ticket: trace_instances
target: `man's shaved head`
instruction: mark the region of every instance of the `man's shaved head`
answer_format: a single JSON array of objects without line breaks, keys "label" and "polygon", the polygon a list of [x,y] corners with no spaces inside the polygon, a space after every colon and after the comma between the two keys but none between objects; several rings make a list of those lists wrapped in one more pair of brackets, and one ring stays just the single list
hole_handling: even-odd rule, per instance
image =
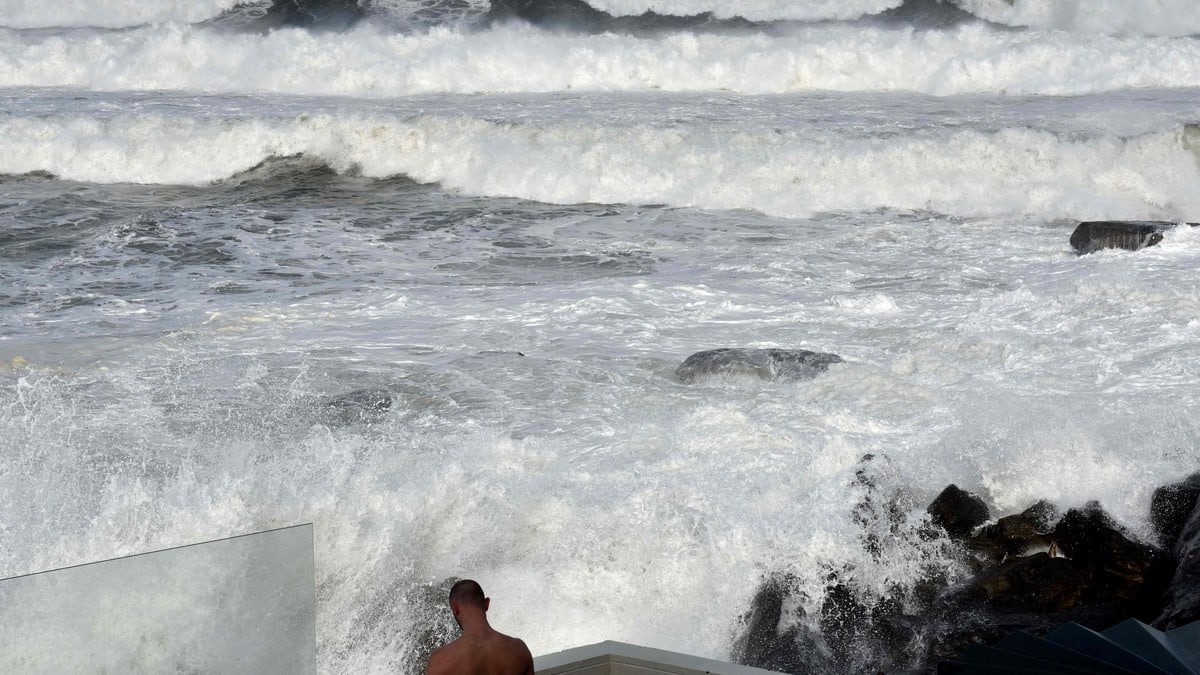
[{"label": "man's shaved head", "polygon": [[464,579],[455,583],[450,591],[448,600],[452,603],[481,607],[486,609],[485,600],[485,595],[481,587],[476,581],[468,579]]}]

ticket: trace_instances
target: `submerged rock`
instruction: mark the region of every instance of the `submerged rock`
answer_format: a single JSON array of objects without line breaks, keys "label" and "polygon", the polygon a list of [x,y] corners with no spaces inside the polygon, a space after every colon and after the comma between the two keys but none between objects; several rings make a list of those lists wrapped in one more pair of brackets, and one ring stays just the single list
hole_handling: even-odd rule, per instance
[{"label": "submerged rock", "polygon": [[1157,244],[1162,241],[1165,232],[1178,226],[1178,223],[1163,221],[1092,221],[1079,223],[1070,238],[1070,243],[1077,253],[1081,255],[1104,249],[1116,248],[1134,251]]},{"label": "submerged rock", "polygon": [[318,417],[323,423],[338,426],[360,422],[368,422],[378,420],[389,411],[393,403],[393,393],[385,389],[361,389],[323,399],[320,406]]},{"label": "submerged rock", "polygon": [[713,376],[751,376],[766,380],[798,380],[812,378],[826,371],[831,364],[844,362],[842,358],[834,354],[814,352],[805,350],[721,348],[699,352],[688,357],[676,370],[676,375],[682,382],[689,383]]}]

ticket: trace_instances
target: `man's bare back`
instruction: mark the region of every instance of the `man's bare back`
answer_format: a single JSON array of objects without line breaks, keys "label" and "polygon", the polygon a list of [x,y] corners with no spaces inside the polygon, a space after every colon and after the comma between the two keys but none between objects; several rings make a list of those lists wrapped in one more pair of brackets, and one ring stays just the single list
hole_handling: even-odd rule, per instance
[{"label": "man's bare back", "polygon": [[463,632],[459,638],[432,653],[426,666],[426,675],[533,675],[533,661],[530,651],[522,640],[499,633],[489,626],[486,614],[490,601],[476,582],[464,579],[455,584],[450,593],[449,604],[456,620]]},{"label": "man's bare back", "polygon": [[523,641],[492,630],[490,635],[469,637],[465,635],[433,652],[429,659],[426,675],[533,675],[532,655]]}]

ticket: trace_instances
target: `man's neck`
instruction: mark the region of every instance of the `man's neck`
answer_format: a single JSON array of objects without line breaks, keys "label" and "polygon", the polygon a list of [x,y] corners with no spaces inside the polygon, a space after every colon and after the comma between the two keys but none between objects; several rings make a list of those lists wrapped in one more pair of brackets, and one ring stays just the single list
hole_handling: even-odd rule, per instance
[{"label": "man's neck", "polygon": [[471,614],[464,614],[459,617],[460,627],[464,635],[473,636],[481,636],[492,632],[485,613]]}]

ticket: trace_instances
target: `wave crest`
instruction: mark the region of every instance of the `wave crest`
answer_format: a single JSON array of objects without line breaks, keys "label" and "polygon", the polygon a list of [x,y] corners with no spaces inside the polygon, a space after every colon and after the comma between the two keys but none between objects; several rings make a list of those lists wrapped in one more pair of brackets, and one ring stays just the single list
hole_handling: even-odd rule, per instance
[{"label": "wave crest", "polygon": [[925,210],[968,216],[1031,214],[1048,218],[1091,218],[1119,212],[1127,217],[1170,219],[1200,212],[1200,170],[1180,128],[1123,138],[1104,134],[1082,139],[1024,127],[1008,127],[993,131],[928,129],[902,134],[862,136],[846,131],[777,128],[767,123],[714,127],[572,121],[494,121],[480,117],[408,116],[380,111],[257,119],[190,117],[144,111],[110,118],[74,114],[0,120],[0,173],[19,174],[40,171],[80,181],[201,184],[277,170],[278,164],[261,165],[270,158],[301,156],[308,171],[315,163],[370,178],[401,176],[478,195],[515,197],[553,203],[656,203],[712,209],[751,209],[779,216],[876,209]]}]

